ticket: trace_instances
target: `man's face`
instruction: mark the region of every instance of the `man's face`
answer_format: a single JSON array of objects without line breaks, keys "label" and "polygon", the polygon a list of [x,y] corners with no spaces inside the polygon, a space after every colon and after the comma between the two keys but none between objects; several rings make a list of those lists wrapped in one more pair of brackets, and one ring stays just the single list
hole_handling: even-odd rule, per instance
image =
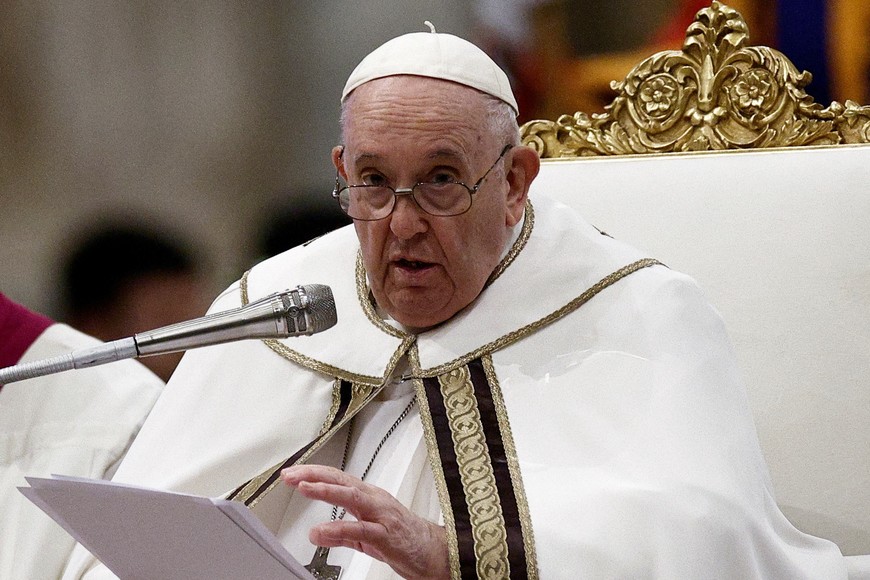
[{"label": "man's face", "polygon": [[[426,329],[450,318],[476,298],[501,257],[511,229],[521,218],[526,193],[515,195],[505,176],[506,167],[496,167],[482,184],[467,214],[441,218],[425,213],[410,196],[399,196],[393,214],[379,221],[354,222],[371,288],[378,305],[398,322],[414,329]],[[419,182],[451,178],[471,186],[490,168],[506,143],[487,131],[485,97],[472,89],[450,82],[412,76],[395,76],[371,81],[357,88],[351,96],[344,132],[345,146],[341,159],[337,148],[332,157],[349,184],[360,184],[380,180],[396,189],[410,187]],[[508,164],[513,151],[509,151],[501,163]]]}]

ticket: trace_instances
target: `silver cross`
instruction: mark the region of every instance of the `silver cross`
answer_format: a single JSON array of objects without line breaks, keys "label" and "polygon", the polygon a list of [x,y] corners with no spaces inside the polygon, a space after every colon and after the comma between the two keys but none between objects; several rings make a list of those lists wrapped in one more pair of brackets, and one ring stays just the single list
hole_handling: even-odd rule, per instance
[{"label": "silver cross", "polygon": [[329,552],[329,548],[323,547],[318,547],[310,564],[304,567],[313,575],[316,580],[338,580],[341,573],[341,567],[328,564],[327,559]]}]

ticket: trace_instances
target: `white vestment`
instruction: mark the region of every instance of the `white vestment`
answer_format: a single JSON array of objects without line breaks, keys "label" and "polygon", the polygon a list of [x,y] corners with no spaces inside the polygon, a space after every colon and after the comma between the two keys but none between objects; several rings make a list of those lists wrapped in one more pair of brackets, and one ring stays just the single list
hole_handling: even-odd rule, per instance
[{"label": "white vestment", "polygon": [[[356,419],[363,432],[346,470],[358,476],[406,399],[394,381],[406,362],[419,405],[388,440],[365,481],[385,487],[418,514],[447,525],[453,574],[471,575],[521,566],[520,575],[544,578],[742,578],[822,579],[846,577],[844,561],[835,544],[796,531],[777,509],[736,364],[721,321],[692,278],[644,261],[639,252],[598,232],[567,207],[536,196],[515,242],[490,284],[474,303],[444,324],[413,337],[383,322],[371,307],[352,226],[263,262],[219,297],[211,310],[224,310],[296,284],[321,283],[332,287],[338,310],[337,327],[313,336],[270,341],[247,341],[188,352],[114,478],[118,481],[213,496],[225,495],[298,451],[324,432],[335,433],[300,455],[303,461],[338,464],[346,439],[340,391],[351,384],[354,395],[349,407],[370,401]],[[253,507],[297,558],[307,564],[314,550],[305,540],[311,521],[329,521],[331,506],[296,499],[280,482],[257,490]],[[389,578],[392,573],[384,566],[336,552],[334,560],[346,566],[344,578]],[[91,563],[80,552],[65,578],[79,578]],[[623,278],[611,275],[630,264],[641,265]],[[112,577],[98,568],[87,579]]]},{"label": "white vestment", "polygon": [[[75,543],[70,535],[17,490],[18,486],[26,486],[25,476],[45,477],[58,474],[97,478],[108,477],[123,455],[163,387],[162,381],[137,361],[124,361],[111,365],[64,372],[5,385],[0,392],[0,580],[44,580],[60,578]],[[75,350],[95,347],[101,342],[58,322],[50,326],[31,344],[19,362],[25,363],[66,354]]]}]

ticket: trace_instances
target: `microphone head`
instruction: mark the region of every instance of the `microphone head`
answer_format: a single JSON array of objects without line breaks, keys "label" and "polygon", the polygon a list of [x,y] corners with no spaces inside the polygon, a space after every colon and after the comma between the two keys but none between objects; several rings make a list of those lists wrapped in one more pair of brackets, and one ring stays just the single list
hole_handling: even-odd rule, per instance
[{"label": "microphone head", "polygon": [[332,327],[337,323],[337,312],[334,298],[330,286],[319,284],[302,285],[297,288],[303,297],[303,303],[307,301],[307,305],[303,309],[309,333],[317,333]]}]

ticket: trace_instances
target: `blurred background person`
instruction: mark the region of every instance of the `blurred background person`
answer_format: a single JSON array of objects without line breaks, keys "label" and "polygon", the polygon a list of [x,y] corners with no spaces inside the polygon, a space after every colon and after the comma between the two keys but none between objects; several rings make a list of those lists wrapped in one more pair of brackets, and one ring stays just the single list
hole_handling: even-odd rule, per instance
[{"label": "blurred background person", "polygon": [[[72,326],[103,341],[109,341],[201,316],[208,307],[211,291],[205,280],[203,265],[190,245],[154,228],[120,222],[99,224],[85,231],[72,246],[62,268],[62,290],[65,320]],[[138,359],[164,381],[169,379],[183,353],[165,354]]]},{"label": "blurred background person", "polygon": [[256,243],[256,255],[255,262],[271,257],[296,246],[305,243],[333,230],[350,224],[351,220],[339,208],[337,203],[327,207],[307,203],[304,201],[325,193],[321,191],[313,191],[297,195],[289,194],[281,201],[275,203],[264,216]]}]

